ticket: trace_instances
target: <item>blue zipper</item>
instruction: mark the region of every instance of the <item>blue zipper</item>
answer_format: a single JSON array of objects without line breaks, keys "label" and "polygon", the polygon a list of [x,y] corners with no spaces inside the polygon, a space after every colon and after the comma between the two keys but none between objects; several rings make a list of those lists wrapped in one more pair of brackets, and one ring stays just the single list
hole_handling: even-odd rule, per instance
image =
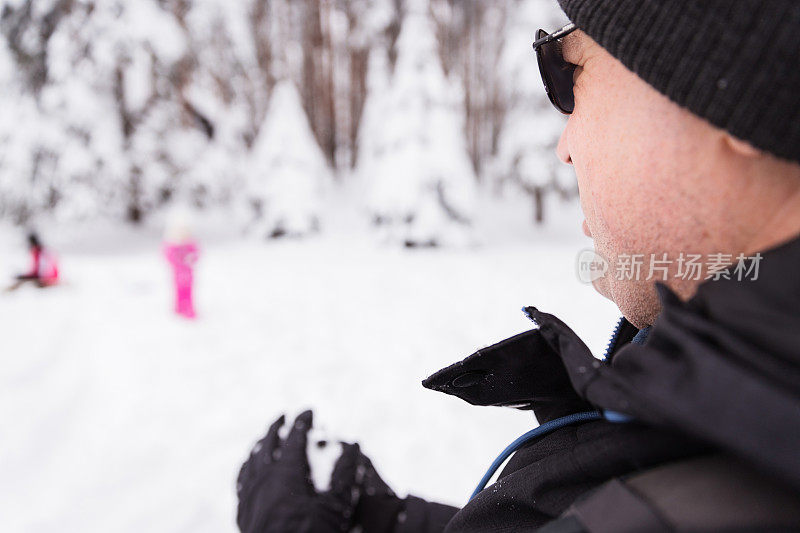
[{"label": "blue zipper", "polygon": [[607,361],[618,341],[618,338],[625,320],[624,316],[618,319],[617,323],[613,332],[610,340],[608,341],[606,349],[602,359],[603,361]]}]

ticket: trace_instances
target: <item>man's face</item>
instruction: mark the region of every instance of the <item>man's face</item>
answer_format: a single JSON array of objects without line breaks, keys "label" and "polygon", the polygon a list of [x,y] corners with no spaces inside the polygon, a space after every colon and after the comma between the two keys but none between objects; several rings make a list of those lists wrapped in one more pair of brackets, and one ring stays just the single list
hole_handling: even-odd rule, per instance
[{"label": "man's face", "polygon": [[[707,174],[717,159],[719,139],[711,126],[670,101],[630,71],[582,32],[576,31],[564,38],[564,59],[577,66],[574,78],[575,108],[564,129],[557,150],[560,160],[573,165],[577,176],[581,206],[585,217],[584,231],[593,238],[595,250],[610,263],[607,275],[594,282],[596,290],[617,304],[623,314],[637,327],[651,324],[660,310],[653,279],[647,280],[651,254],[667,253],[672,260],[680,253],[704,253],[723,252],[733,236],[728,237],[726,202],[716,200],[721,194]],[[645,254],[640,280],[619,280],[617,273],[620,255]],[[690,291],[674,280],[667,283],[680,293]]]}]

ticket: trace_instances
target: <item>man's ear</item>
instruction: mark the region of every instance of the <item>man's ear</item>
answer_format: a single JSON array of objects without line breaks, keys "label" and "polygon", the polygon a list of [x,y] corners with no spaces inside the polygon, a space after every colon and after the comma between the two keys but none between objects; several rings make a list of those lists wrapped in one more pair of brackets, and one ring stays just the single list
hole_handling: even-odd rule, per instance
[{"label": "man's ear", "polygon": [[728,147],[736,153],[741,156],[753,158],[762,155],[762,152],[747,142],[737,138],[726,132],[724,134],[724,141],[727,147]]}]

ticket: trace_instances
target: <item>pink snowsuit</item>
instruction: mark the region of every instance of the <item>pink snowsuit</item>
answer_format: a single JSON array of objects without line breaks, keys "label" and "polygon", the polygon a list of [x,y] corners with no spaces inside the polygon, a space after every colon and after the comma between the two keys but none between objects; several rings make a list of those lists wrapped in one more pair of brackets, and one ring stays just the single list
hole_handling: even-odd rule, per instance
[{"label": "pink snowsuit", "polygon": [[192,297],[193,269],[198,257],[198,248],[195,242],[191,241],[180,243],[164,243],[164,253],[173,270],[175,290],[175,312],[187,318],[195,318],[196,314],[194,308]]},{"label": "pink snowsuit", "polygon": [[30,248],[31,258],[31,269],[25,274],[18,276],[18,279],[31,280],[35,280],[43,287],[57,284],[59,280],[59,275],[57,262],[55,256],[42,248],[41,246],[34,246]]}]

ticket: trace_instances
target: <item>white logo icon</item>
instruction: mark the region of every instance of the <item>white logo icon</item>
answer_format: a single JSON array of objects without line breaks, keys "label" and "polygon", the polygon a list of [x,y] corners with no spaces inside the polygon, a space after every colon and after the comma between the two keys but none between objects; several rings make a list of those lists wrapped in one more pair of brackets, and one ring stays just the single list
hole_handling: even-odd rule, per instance
[{"label": "white logo icon", "polygon": [[593,250],[584,250],[579,253],[577,260],[577,274],[580,281],[586,283],[590,283],[605,276],[609,269],[609,265],[606,259]]}]

